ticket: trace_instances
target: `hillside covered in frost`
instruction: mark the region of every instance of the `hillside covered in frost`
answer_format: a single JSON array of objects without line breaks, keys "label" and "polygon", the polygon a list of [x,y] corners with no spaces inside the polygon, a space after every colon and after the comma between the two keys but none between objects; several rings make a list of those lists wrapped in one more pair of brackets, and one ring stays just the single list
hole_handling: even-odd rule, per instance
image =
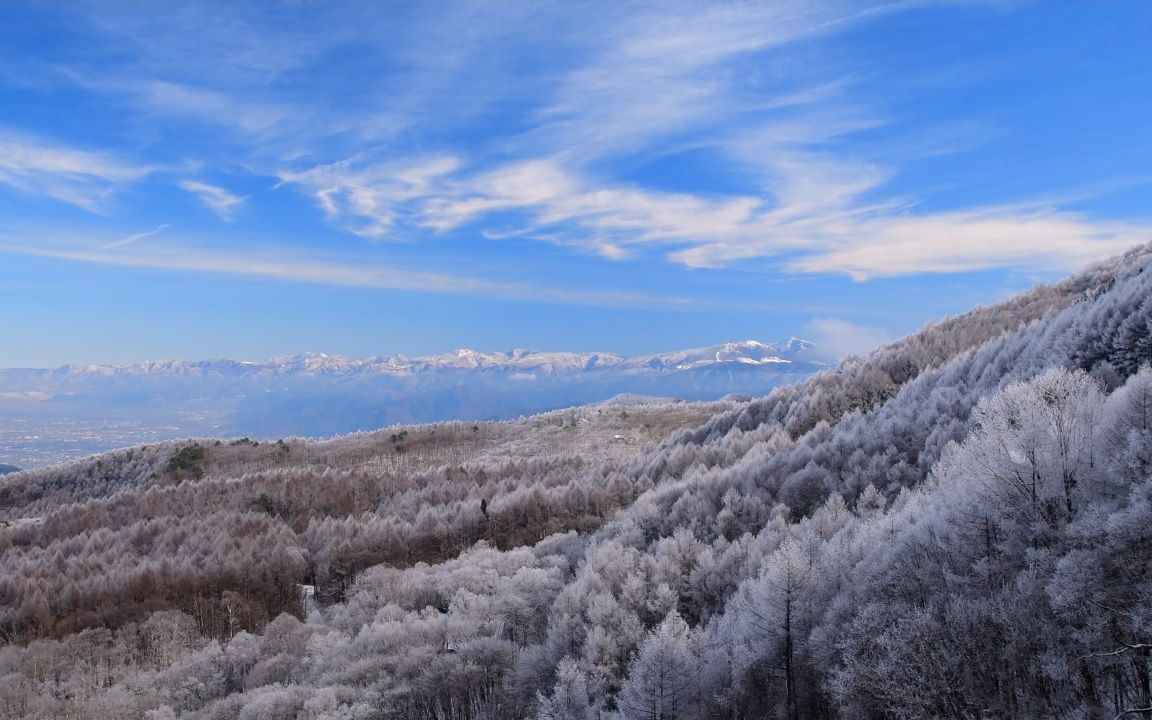
[{"label": "hillside covered in frost", "polygon": [[418,425],[315,442],[180,441],[122,451],[60,467],[0,476],[0,716],[7,718],[476,719],[1027,718],[1135,718],[1152,706],[1152,376],[1152,248],[1144,247],[1070,279],[949,320],[756,400],[707,403],[612,402],[506,422]]}]

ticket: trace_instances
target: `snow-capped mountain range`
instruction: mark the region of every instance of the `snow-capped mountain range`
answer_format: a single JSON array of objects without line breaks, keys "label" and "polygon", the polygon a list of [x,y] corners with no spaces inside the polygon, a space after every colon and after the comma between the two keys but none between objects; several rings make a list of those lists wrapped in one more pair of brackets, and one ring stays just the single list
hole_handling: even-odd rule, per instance
[{"label": "snow-capped mountain range", "polygon": [[750,341],[634,357],[602,352],[477,351],[464,349],[434,356],[357,359],[321,354],[306,354],[263,361],[212,360],[198,361],[168,360],[124,366],[68,365],[53,369],[0,369],[0,461],[28,468],[102,450],[174,437],[227,435],[256,437],[323,436],[400,424],[446,420],[496,420],[602,401],[622,394],[694,400],[717,399],[729,394],[761,395],[782,384],[798,381],[830,364],[812,343],[793,338],[779,344]]},{"label": "snow-capped mountain range", "polygon": [[[627,357],[607,352],[548,352],[520,349],[503,352],[484,352],[465,348],[437,355],[410,358],[403,355],[358,359],[320,353],[307,353],[258,361],[240,361],[223,359],[194,361],[176,360],[153,361],[124,366],[96,365],[65,365],[51,371],[54,376],[113,376],[155,374],[180,376],[231,375],[362,375],[416,373],[443,370],[476,370],[529,372],[545,374],[608,370],[679,371],[731,363],[750,365],[769,365],[824,362],[813,343],[794,337],[780,343],[767,343],[751,340],[665,353]],[[36,372],[21,370],[0,370],[0,374]]]}]

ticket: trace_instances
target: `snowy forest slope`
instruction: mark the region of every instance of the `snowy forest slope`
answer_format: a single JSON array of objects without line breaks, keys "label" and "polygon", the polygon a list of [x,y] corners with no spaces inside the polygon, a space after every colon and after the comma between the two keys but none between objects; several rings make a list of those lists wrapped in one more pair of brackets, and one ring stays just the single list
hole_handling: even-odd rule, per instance
[{"label": "snowy forest slope", "polygon": [[[114,453],[56,469],[17,473],[0,478],[0,713],[3,717],[269,718],[725,718],[1110,717],[1152,706],[1149,672],[1152,491],[1152,361],[1152,249],[1145,247],[1065,281],[934,325],[808,380],[747,402],[597,405],[506,423],[447,423],[350,436],[323,443],[178,442]],[[315,586],[321,611],[307,613],[298,585]]]}]

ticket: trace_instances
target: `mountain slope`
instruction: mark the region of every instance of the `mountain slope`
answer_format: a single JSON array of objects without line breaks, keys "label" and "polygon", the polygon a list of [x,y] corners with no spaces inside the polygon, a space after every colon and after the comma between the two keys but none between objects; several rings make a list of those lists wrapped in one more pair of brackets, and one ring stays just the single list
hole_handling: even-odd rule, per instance
[{"label": "mountain slope", "polygon": [[[440,424],[351,436],[324,443],[170,443],[4,478],[6,530],[0,531],[0,628],[11,638],[66,637],[0,652],[1,688],[30,715],[150,717],[621,718],[1110,717],[1148,702],[1152,570],[1146,529],[1152,518],[1152,382],[1147,328],[1152,326],[1152,249],[1141,248],[1073,278],[934,325],[872,353],[750,402],[601,404],[506,423]],[[111,672],[72,659],[109,652],[128,659]],[[295,583],[314,585],[322,605],[306,617]],[[31,669],[61,662],[57,675]]]}]

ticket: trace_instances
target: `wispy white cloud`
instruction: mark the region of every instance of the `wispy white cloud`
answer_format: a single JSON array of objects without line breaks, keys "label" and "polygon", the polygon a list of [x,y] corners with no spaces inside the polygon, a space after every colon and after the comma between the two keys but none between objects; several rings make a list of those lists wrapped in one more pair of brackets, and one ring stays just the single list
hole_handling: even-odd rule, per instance
[{"label": "wispy white cloud", "polygon": [[110,249],[134,244],[139,241],[156,235],[171,227],[171,224],[161,224],[152,230],[137,233],[129,235],[119,240],[111,242],[102,246],[101,249]]},{"label": "wispy white cloud", "polygon": [[[881,160],[844,151],[845,139],[890,123],[883,111],[852,95],[853,76],[799,66],[787,51],[791,46],[892,9],[889,5],[779,4],[755,6],[700,6],[676,15],[639,11],[619,18],[585,49],[580,62],[564,71],[551,96],[531,114],[529,128],[504,140],[507,153],[498,163],[471,153],[411,156],[381,148],[303,171],[280,173],[284,182],[310,192],[333,223],[370,238],[420,235],[421,229],[444,233],[469,227],[491,238],[516,237],[572,247],[616,261],[656,252],[675,263],[697,268],[716,268],[763,260],[791,272],[848,274],[855,278],[964,271],[989,268],[1068,269],[1152,238],[1152,226],[1096,220],[1055,205],[1040,209],[1019,206],[977,207],[931,212],[922,210],[917,198],[884,191],[899,170],[899,156]],[[618,156],[656,156],[679,147],[708,150],[754,179],[747,192],[732,194],[673,192],[615,179],[611,166]],[[907,152],[922,154],[918,137]],[[766,55],[771,62],[747,62]]]},{"label": "wispy white cloud", "polygon": [[130,82],[109,88],[133,95],[140,106],[150,113],[199,120],[209,124],[233,127],[246,134],[257,134],[268,133],[277,125],[288,121],[293,115],[293,108],[265,101],[251,100],[240,100],[228,93],[187,84],[164,81]]},{"label": "wispy white cloud", "polygon": [[[968,128],[953,141],[925,143],[930,129],[909,140],[903,158],[890,137],[880,153],[850,141],[895,123],[881,99],[858,91],[859,69],[839,65],[804,44],[907,6],[901,2],[686,4],[671,12],[662,4],[560,5],[492,12],[483,4],[460,3],[437,11],[437,23],[423,22],[422,8],[406,7],[397,23],[357,22],[372,9],[304,7],[294,19],[252,32],[268,16],[239,7],[207,13],[193,5],[180,7],[181,23],[158,28],[146,18],[90,10],[111,39],[132,46],[138,61],[97,79],[75,72],[73,81],[99,92],[123,95],[146,114],[211,124],[235,131],[242,166],[305,194],[333,225],[369,239],[414,239],[466,230],[491,239],[513,237],[571,248],[617,261],[655,256],[689,267],[771,266],[795,273],[837,273],[862,278],[1008,267],[1027,270],[1065,270],[1152,238],[1152,224],[1097,219],[1058,202],[1041,208],[1010,205],[927,210],[920,198],[890,189],[908,157],[947,152],[941,145],[973,143]],[[0,182],[94,209],[106,193],[143,170],[117,166],[106,157],[72,157],[75,170],[22,171],[0,157]],[[675,192],[632,169],[688,150],[706,154],[741,179],[740,189],[712,193],[690,188]],[[327,74],[317,59],[334,57],[379,68],[369,81],[337,88],[341,103],[323,102],[341,78]],[[181,183],[227,221],[244,199],[210,184]],[[506,127],[504,114],[475,121],[477,116],[512,106]],[[322,36],[305,30],[320,22],[334,31]],[[185,25],[204,29],[193,38],[182,32]],[[517,33],[528,22],[541,33]]]},{"label": "wispy white cloud", "polygon": [[246,200],[248,196],[239,196],[221,187],[198,181],[186,180],[180,182],[179,186],[186,191],[199,197],[199,199],[222,219],[230,222],[234,217],[235,213]]},{"label": "wispy white cloud", "polygon": [[122,185],[138,180],[155,171],[154,167],[129,163],[115,158],[105,153],[80,149],[22,132],[0,128],[0,184],[7,185],[27,194],[45,196],[97,213],[101,212],[107,199]]},{"label": "wispy white cloud", "polygon": [[863,199],[886,182],[888,170],[870,164],[797,154],[777,160],[775,192],[767,196],[748,195],[711,197],[645,190],[635,186],[597,185],[551,161],[529,161],[471,175],[459,173],[456,160],[417,164],[407,180],[393,173],[381,178],[372,170],[330,167],[286,180],[310,184],[330,217],[367,236],[387,236],[400,222],[441,232],[479,224],[490,238],[515,236],[575,247],[616,261],[653,248],[661,249],[670,261],[696,268],[718,268],[748,260],[772,259],[790,272],[847,274],[857,279],[924,273],[952,273],[999,267],[1039,270],[1068,270],[1152,239],[1152,226],[1093,219],[1058,207],[1016,205],[943,212],[919,212],[913,200],[897,197],[877,202]]},{"label": "wispy white cloud", "polygon": [[841,318],[831,317],[813,318],[807,325],[805,331],[808,338],[816,344],[820,351],[834,357],[841,358],[850,355],[860,355],[894,339],[892,334],[881,328],[855,323]]},{"label": "wispy white cloud", "polygon": [[954,273],[1000,267],[1037,271],[1069,271],[1101,258],[1118,254],[1138,244],[1152,242],[1152,224],[1095,220],[1071,211],[1053,209],[1037,212],[1020,212],[1010,208],[988,208],[975,210],[877,218],[841,228],[818,249],[788,263],[794,271],[846,273],[857,279],[925,273]]},{"label": "wispy white cloud", "polygon": [[[885,8],[881,3],[781,3],[688,5],[673,14],[657,4],[618,19],[601,33],[605,40],[590,52],[590,58],[564,75],[552,100],[537,113],[537,125],[523,140],[533,152],[561,157],[568,165],[583,165],[612,155],[637,153],[682,134],[697,135],[707,129],[707,137],[695,141],[721,145],[734,130],[754,124],[769,112],[812,104],[833,86],[823,83],[805,84],[813,75],[797,64],[740,64],[852,24]],[[779,63],[779,56],[770,56],[772,63]]]},{"label": "wispy white cloud", "polygon": [[417,212],[416,202],[422,204],[439,191],[435,189],[441,181],[460,167],[460,160],[450,155],[410,158],[403,162],[381,160],[377,152],[367,151],[338,162],[316,166],[302,172],[284,172],[280,174],[281,185],[296,185],[310,191],[328,219],[361,236],[376,239],[388,236],[402,216]]},{"label": "wispy white cloud", "polygon": [[[268,278],[289,282],[440,294],[453,294],[587,306],[630,307],[681,309],[722,308],[765,309],[769,306],[737,306],[678,296],[664,296],[622,291],[579,289],[501,281],[385,265],[366,259],[354,262],[275,250],[250,249],[244,252],[226,252],[176,244],[130,252],[121,252],[127,242],[119,241],[92,247],[37,235],[35,245],[23,244],[14,238],[0,239],[0,252],[101,265]],[[159,229],[142,235],[158,233]]]}]

